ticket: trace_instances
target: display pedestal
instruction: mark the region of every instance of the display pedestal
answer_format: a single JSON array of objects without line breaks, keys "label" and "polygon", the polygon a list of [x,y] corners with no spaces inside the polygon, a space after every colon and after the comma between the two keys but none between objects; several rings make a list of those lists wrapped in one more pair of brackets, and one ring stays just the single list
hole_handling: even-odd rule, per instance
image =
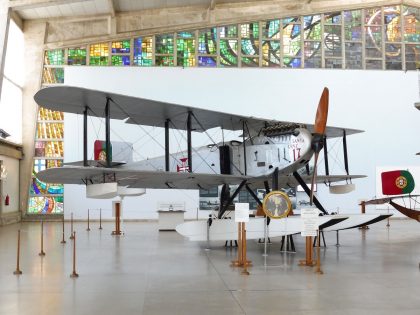
[{"label": "display pedestal", "polygon": [[184,215],[185,211],[183,210],[177,210],[167,211],[159,210],[158,213],[159,217],[158,222],[159,231],[175,231],[176,226],[180,224],[184,223]]}]

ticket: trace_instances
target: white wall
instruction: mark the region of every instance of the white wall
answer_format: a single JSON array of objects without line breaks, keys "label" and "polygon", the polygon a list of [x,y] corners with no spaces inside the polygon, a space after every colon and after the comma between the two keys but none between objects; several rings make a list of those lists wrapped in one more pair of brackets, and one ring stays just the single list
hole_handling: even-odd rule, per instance
[{"label": "white wall", "polygon": [[[221,111],[280,120],[313,123],[317,104],[323,87],[327,86],[330,90],[330,108],[328,125],[360,129],[367,132],[348,137],[348,144],[351,174],[365,174],[369,178],[356,181],[356,191],[346,195],[330,195],[327,188],[319,187],[319,199],[329,211],[359,212],[358,201],[375,196],[375,169],[377,165],[419,165],[419,159],[414,154],[419,151],[420,143],[416,144],[416,136],[420,131],[420,115],[413,105],[418,99],[417,73],[411,72],[338,70],[256,69],[147,68],[85,67],[66,67],[65,72],[65,84],[101,90]],[[187,218],[195,217],[198,204],[198,192],[148,191],[147,195],[128,200],[125,207],[126,215],[131,218],[156,218],[156,205],[159,200],[173,201],[183,199],[187,202]],[[65,115],[65,161],[82,160],[82,119],[73,115]],[[65,186],[65,212],[74,211],[78,214],[89,206],[111,208],[111,201],[85,200],[84,187]],[[127,141],[136,142],[145,132],[137,126],[126,126],[120,122],[112,122],[112,129]],[[144,156],[162,155],[164,150],[146,136],[137,142],[137,150]],[[103,139],[104,127],[94,118],[89,124],[97,128],[90,127],[91,148],[100,124],[100,138]],[[330,159],[330,174],[344,174],[342,156],[339,151],[339,167],[334,166],[334,159]],[[148,132],[156,136],[157,141],[162,141],[163,135],[159,128],[149,128]],[[192,145],[210,143],[201,136],[194,136]],[[328,145],[331,151],[343,145],[331,140]],[[122,140],[113,133],[112,140]]]},{"label": "white wall", "polygon": [[[8,175],[6,179],[2,181],[2,191],[0,191],[0,197],[1,195],[0,201],[2,204],[1,208],[3,213],[15,212],[20,210],[19,207],[19,160],[12,158],[6,156],[0,155],[0,159],[7,170]],[[5,199],[6,195],[9,195],[9,204],[7,207],[5,204]]]}]

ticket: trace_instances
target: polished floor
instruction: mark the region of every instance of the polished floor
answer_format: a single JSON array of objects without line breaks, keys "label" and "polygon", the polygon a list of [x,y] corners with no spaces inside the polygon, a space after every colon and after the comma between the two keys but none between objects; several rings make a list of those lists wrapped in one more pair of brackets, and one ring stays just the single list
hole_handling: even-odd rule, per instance
[{"label": "polished floor", "polygon": [[[314,274],[314,268],[297,266],[298,260],[304,257],[304,242],[300,236],[295,236],[297,254],[280,254],[279,249],[279,240],[273,240],[267,260],[262,256],[263,246],[250,240],[248,254],[254,265],[250,270],[250,276],[241,275],[239,270],[230,267],[229,263],[236,255],[236,249],[225,249],[221,243],[213,243],[210,251],[205,250],[206,244],[189,242],[174,232],[157,232],[157,223],[124,223],[125,235],[120,237],[111,236],[112,224],[106,223],[103,230],[98,230],[97,223],[91,224],[91,232],[86,231],[86,223],[77,223],[77,270],[80,278],[73,279],[69,277],[72,269],[71,258],[71,242],[66,231],[66,245],[61,245],[61,225],[57,223],[45,223],[45,256],[40,258],[40,226],[37,222],[0,227],[0,315],[29,315],[86,314],[92,315],[125,314],[217,314],[306,314],[370,314],[420,314],[420,223],[408,220],[391,220],[391,225],[388,229],[385,222],[376,223],[369,231],[352,230],[340,232],[340,247],[335,247],[336,239],[335,233],[326,234],[327,247],[321,251],[323,275]],[[19,227],[22,231],[21,276],[13,276],[16,260],[16,237]]]}]

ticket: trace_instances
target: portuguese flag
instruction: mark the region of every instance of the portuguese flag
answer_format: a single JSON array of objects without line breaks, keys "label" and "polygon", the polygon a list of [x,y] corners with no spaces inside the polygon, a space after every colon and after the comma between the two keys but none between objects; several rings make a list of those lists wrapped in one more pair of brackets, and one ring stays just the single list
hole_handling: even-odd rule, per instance
[{"label": "portuguese flag", "polygon": [[381,172],[382,186],[382,193],[385,195],[394,195],[407,194],[411,193],[414,189],[415,185],[413,177],[409,171],[399,170],[395,170],[397,171]]},{"label": "portuguese flag", "polygon": [[[94,145],[94,160],[99,161],[106,161],[106,143],[105,141],[95,140]],[[112,161],[112,143],[111,145],[110,151],[111,159]]]}]

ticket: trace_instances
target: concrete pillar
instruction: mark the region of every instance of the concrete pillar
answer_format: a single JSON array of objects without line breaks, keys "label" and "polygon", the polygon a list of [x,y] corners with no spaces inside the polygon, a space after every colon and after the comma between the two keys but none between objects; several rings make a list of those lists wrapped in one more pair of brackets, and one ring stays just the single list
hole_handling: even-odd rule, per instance
[{"label": "concrete pillar", "polygon": [[0,98],[1,100],[2,82],[3,82],[4,70],[5,59],[7,47],[8,32],[10,20],[10,16],[11,10],[9,7],[9,1],[0,1]]},{"label": "concrete pillar", "polygon": [[22,140],[24,156],[20,164],[20,208],[22,212],[22,217],[26,216],[28,203],[29,187],[31,179],[35,144],[34,144],[38,107],[33,98],[34,94],[40,89],[41,85],[43,58],[43,51],[47,28],[47,23],[43,22],[25,21],[23,30],[24,34],[25,52],[24,56],[25,68],[25,80],[23,89],[22,120]]}]

